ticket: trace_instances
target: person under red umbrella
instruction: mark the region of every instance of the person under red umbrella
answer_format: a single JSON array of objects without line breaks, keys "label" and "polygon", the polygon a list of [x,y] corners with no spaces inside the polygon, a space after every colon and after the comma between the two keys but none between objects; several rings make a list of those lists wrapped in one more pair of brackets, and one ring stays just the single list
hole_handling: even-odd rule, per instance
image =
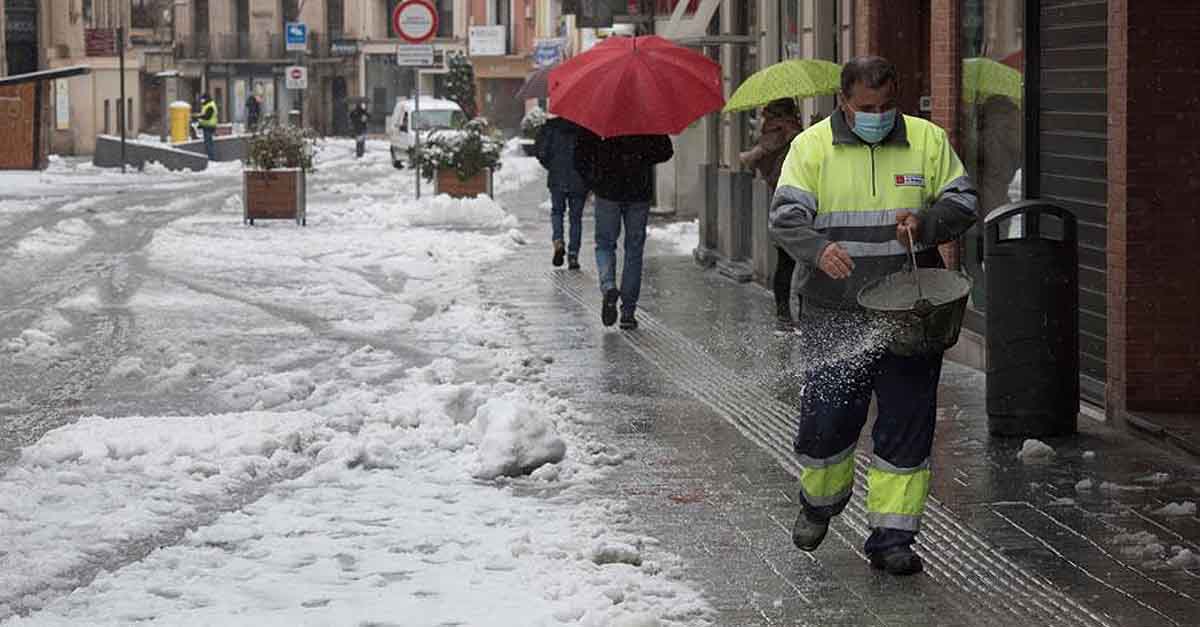
[{"label": "person under red umbrella", "polygon": [[[656,36],[614,37],[556,67],[549,74],[550,112],[568,119],[583,127],[576,146],[575,167],[596,195],[596,258],[602,296],[601,318],[606,327],[616,323],[619,303],[621,329],[637,329],[635,313],[640,293],[642,258],[653,188],[654,167],[673,157],[673,147],[669,135],[678,134],[704,115],[720,110],[724,105],[720,66],[705,56]],[[616,275],[616,242],[624,229],[625,257],[619,290]]]}]

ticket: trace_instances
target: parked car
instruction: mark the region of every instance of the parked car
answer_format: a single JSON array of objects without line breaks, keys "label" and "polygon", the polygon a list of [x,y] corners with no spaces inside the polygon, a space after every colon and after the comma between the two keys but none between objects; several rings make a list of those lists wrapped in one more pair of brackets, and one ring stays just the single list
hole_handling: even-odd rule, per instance
[{"label": "parked car", "polygon": [[466,122],[466,116],[457,104],[449,100],[421,97],[420,102],[420,112],[416,112],[416,101],[412,99],[398,99],[392,113],[386,120],[388,134],[391,145],[391,155],[394,166],[398,168],[404,167],[403,162],[409,148],[415,143],[417,130],[423,131],[422,138],[431,131],[459,128]]}]

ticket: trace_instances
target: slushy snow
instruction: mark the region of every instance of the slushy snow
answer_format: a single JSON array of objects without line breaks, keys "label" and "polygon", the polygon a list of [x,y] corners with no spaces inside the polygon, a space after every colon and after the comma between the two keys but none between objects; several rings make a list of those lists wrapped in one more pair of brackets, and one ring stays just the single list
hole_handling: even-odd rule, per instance
[{"label": "slushy snow", "polygon": [[[140,253],[148,276],[126,303],[135,334],[128,351],[108,366],[106,387],[142,399],[189,393],[206,401],[200,412],[175,416],[89,416],[45,434],[0,475],[0,618],[6,626],[109,625],[417,624],[638,626],[708,624],[709,606],[682,574],[679,560],[650,539],[625,532],[632,517],[625,503],[595,489],[626,453],[595,439],[594,419],[549,392],[540,379],[546,357],[530,354],[507,312],[483,300],[476,279],[516,249],[515,218],[493,199],[413,198],[412,176],[396,176],[384,146],[372,144],[366,159],[354,160],[352,141],[326,141],[310,184],[307,229],[285,221],[242,226],[237,163],[193,175],[154,167],[125,175],[55,158],[47,172],[0,177],[4,216],[21,215],[44,197],[102,199],[67,209],[67,219],[25,235],[16,248],[40,260],[75,252],[93,236],[91,219],[113,226],[154,216],[169,218]],[[103,300],[93,289],[46,306],[23,333],[0,339],[0,359],[31,365],[71,350],[71,320],[103,312]],[[496,178],[498,193],[541,179],[540,165],[510,150]],[[191,203],[122,202],[117,193],[133,184],[143,191],[191,190]],[[93,208],[96,218],[70,217]],[[197,179],[209,183],[195,195]]]},{"label": "slushy snow", "polygon": [[1017,459],[1025,463],[1032,463],[1047,462],[1054,458],[1055,452],[1053,448],[1046,444],[1038,440],[1032,439],[1026,439],[1021,449],[1016,455]]}]

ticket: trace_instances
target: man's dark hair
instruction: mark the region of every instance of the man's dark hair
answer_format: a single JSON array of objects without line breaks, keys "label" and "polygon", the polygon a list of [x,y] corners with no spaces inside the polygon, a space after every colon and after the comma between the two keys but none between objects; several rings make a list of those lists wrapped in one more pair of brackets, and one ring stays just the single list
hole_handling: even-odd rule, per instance
[{"label": "man's dark hair", "polygon": [[798,108],[794,98],[782,98],[770,102],[765,108],[765,112],[773,116],[780,117],[796,117],[798,114]]},{"label": "man's dark hair", "polygon": [[883,57],[875,56],[863,56],[854,58],[844,65],[841,75],[841,91],[843,96],[847,98],[851,97],[854,85],[861,84],[871,89],[879,89],[890,83],[898,87],[898,75],[895,65]]}]

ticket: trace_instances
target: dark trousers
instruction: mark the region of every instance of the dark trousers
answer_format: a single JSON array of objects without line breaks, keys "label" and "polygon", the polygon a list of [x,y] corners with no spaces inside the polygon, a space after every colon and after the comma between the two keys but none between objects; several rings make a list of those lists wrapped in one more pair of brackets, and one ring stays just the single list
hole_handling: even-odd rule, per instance
[{"label": "dark trousers", "polygon": [[[784,249],[776,247],[777,261],[773,283],[773,289],[775,300],[777,317],[781,319],[793,320],[790,307],[792,280],[796,265],[795,261]],[[802,309],[802,298],[798,293],[796,298],[797,306],[796,313],[798,318]]]},{"label": "dark trousers", "polygon": [[211,160],[215,159],[215,151],[214,140],[215,128],[211,127],[203,126],[201,128],[203,136],[205,149],[207,157]]},{"label": "dark trousers", "polygon": [[[552,241],[559,241],[567,240],[567,251],[570,256],[577,257],[581,248],[582,232],[582,218],[587,196],[586,192],[576,192],[555,188],[550,190],[552,206]],[[569,230],[564,230],[564,216],[568,220]],[[564,231],[569,235],[569,239],[564,237]]]},{"label": "dark trousers", "polygon": [[[802,477],[801,502],[810,518],[828,519],[841,513],[850,500],[854,451],[862,428],[866,424],[872,393],[877,397],[878,409],[873,432],[873,461],[868,483],[868,515],[872,529],[864,550],[869,554],[914,542],[921,515],[901,516],[878,504],[901,504],[916,510],[923,510],[928,482],[928,464],[936,423],[936,397],[943,355],[903,357],[882,351],[850,360],[831,362],[813,369],[806,377],[801,402],[801,412],[794,448],[811,479],[808,487],[815,492],[808,496]],[[906,478],[915,478],[913,483],[903,483]]]},{"label": "dark trousers", "polygon": [[358,133],[356,140],[356,157],[361,158],[364,154],[365,151],[366,137],[365,133]]}]

